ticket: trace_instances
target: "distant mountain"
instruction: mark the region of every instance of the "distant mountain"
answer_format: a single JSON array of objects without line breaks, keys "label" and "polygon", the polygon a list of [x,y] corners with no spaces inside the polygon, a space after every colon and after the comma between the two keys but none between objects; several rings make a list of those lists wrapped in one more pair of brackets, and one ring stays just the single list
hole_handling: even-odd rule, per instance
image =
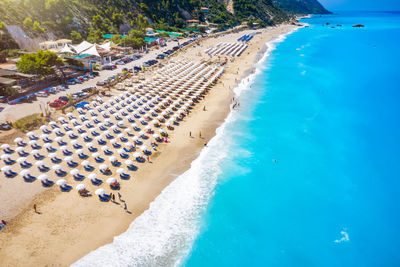
[{"label": "distant mountain", "polygon": [[327,10],[323,7],[321,3],[318,2],[318,0],[274,0],[275,5],[276,4],[282,9],[288,12],[296,14],[330,14],[331,12]]}]

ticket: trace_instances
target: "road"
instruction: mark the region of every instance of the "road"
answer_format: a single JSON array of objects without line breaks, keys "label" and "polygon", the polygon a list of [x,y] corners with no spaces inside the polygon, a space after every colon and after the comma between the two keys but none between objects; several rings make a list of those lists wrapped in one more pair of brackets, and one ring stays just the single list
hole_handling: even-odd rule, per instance
[{"label": "road", "polygon": [[[112,76],[122,72],[122,68],[133,68],[135,65],[140,66],[146,61],[151,59],[155,59],[156,55],[162,52],[173,48],[177,43],[173,41],[171,42],[167,42],[167,46],[158,49],[150,50],[148,54],[144,54],[142,58],[131,62],[125,65],[117,65],[117,69],[113,70],[107,70],[99,71],[99,76],[89,80],[81,84],[70,85],[68,90],[62,91],[55,94],[52,94],[46,97],[38,97],[37,100],[30,103],[20,103],[13,105],[6,104],[4,103],[0,103],[0,109],[4,108],[0,113],[0,122],[9,121],[14,121],[20,118],[36,113],[41,113],[40,103],[45,103],[52,102],[57,99],[61,96],[78,92],[85,88],[94,87],[98,81],[103,81]],[[180,39],[181,44],[189,39]]]}]

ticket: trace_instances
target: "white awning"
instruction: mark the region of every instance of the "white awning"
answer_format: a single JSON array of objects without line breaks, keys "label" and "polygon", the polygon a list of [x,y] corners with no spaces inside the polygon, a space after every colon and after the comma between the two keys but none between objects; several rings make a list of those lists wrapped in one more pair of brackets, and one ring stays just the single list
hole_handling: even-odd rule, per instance
[{"label": "white awning", "polygon": [[108,42],[101,45],[98,45],[99,47],[109,52],[110,50],[111,52],[111,42]]},{"label": "white awning", "polygon": [[94,45],[86,41],[84,41],[78,45],[74,46],[73,47],[78,54],[79,54],[83,51],[88,49],[92,46]]},{"label": "white awning", "polygon": [[97,50],[97,45],[95,45],[97,44],[93,45],[89,48],[88,49],[81,52],[80,54],[83,55],[87,55],[100,57],[100,55]]},{"label": "white awning", "polygon": [[74,54],[76,53],[72,51],[70,47],[66,44],[65,45],[59,52],[60,53],[67,53]]}]

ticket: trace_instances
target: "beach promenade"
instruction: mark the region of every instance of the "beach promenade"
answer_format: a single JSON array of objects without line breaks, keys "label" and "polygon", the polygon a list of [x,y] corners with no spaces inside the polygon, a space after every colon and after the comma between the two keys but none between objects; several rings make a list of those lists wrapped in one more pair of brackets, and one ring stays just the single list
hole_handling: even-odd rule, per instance
[{"label": "beach promenade", "polygon": [[[160,142],[155,150],[151,148],[150,140],[145,144],[152,152],[149,158],[142,153],[145,163],[135,163],[139,170],[130,172],[130,180],[120,180],[116,171],[119,167],[111,166],[107,156],[102,156],[112,171],[112,177],[118,178],[121,185],[119,191],[111,191],[106,183],[102,186],[109,193],[120,194],[121,198],[117,197],[115,202],[100,202],[94,191],[99,187],[92,185],[87,177],[81,182],[75,181],[68,172],[65,178],[73,188],[69,193],[61,192],[57,185],[45,190],[38,181],[27,183],[19,176],[9,179],[1,175],[0,192],[0,202],[1,218],[8,221],[7,227],[1,230],[0,249],[0,261],[2,266],[67,266],[93,250],[112,241],[113,237],[125,231],[133,220],[147,209],[150,204],[171,181],[190,167],[190,163],[197,157],[201,150],[215,134],[215,130],[229,114],[233,95],[232,90],[241,79],[246,77],[252,70],[252,65],[262,56],[267,42],[280,35],[292,31],[296,26],[282,25],[277,27],[254,31],[249,30],[206,39],[193,47],[184,48],[165,63],[169,68],[153,68],[145,73],[144,87],[127,89],[126,93],[134,94],[139,93],[147,94],[160,83],[159,92],[164,92],[163,79],[169,79],[173,83],[179,80],[178,74],[188,70],[203,71],[212,77],[223,70],[223,74],[215,85],[207,87],[207,93],[199,95],[198,102],[189,109],[189,113],[184,113],[172,131],[164,121],[161,127],[151,127],[155,132],[162,128],[168,133],[168,143]],[[224,55],[209,56],[204,52],[222,42],[233,43],[244,34],[259,32],[253,38],[240,57],[228,58],[225,66],[216,63],[224,61]],[[79,183],[84,183],[93,197],[80,197],[75,188]],[[205,84],[196,86],[193,78],[193,86],[181,86],[177,93],[185,95],[186,90],[206,89]],[[121,91],[112,90],[110,94],[99,101],[115,101],[115,97],[121,98]],[[191,77],[202,81],[203,74],[197,78],[194,73],[190,76],[182,76],[184,82]],[[107,143],[108,148],[116,155],[120,154],[118,149]],[[58,179],[52,170],[48,174],[52,181]],[[72,170],[63,162],[62,169],[68,171]],[[83,160],[73,155],[79,165]],[[72,115],[79,118],[79,113],[75,110]],[[171,97],[180,98],[176,95],[168,91]],[[180,113],[178,108],[169,115]],[[104,181],[109,177],[98,174]],[[190,104],[189,94],[184,102]],[[37,208],[37,213],[32,209],[35,203]],[[171,72],[174,67],[181,72]],[[137,121],[138,127],[146,128]],[[129,160],[135,160],[130,153]],[[88,175],[80,167],[82,174]],[[118,123],[111,117],[113,124]],[[136,146],[138,152],[141,146]],[[120,157],[118,161],[125,162]]]}]

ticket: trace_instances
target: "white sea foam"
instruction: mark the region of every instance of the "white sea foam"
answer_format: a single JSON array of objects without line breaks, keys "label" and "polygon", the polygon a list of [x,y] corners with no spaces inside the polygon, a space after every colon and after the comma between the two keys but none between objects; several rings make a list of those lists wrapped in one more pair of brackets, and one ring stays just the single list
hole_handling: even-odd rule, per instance
[{"label": "white sea foam", "polygon": [[[190,169],[178,177],[168,186],[162,192],[150,205],[149,209],[134,220],[126,232],[114,238],[113,242],[97,249],[76,262],[72,266],[98,267],[105,266],[173,266],[181,265],[189,253],[199,231],[199,222],[213,193],[218,177],[221,172],[221,163],[228,155],[229,144],[226,143],[225,127],[236,119],[235,112],[231,112],[222,125],[217,130],[215,136],[202,151],[197,159],[192,162]],[[267,57],[275,47],[277,42],[284,40],[284,34],[278,38],[267,44],[267,50],[255,67],[255,71],[241,81],[233,91],[238,98],[242,92],[248,89],[256,76],[260,72]]]},{"label": "white sea foam", "polygon": [[333,241],[336,243],[339,243],[351,241],[350,240],[348,233],[347,234],[346,229],[344,229],[339,233],[343,236],[339,239]]}]

